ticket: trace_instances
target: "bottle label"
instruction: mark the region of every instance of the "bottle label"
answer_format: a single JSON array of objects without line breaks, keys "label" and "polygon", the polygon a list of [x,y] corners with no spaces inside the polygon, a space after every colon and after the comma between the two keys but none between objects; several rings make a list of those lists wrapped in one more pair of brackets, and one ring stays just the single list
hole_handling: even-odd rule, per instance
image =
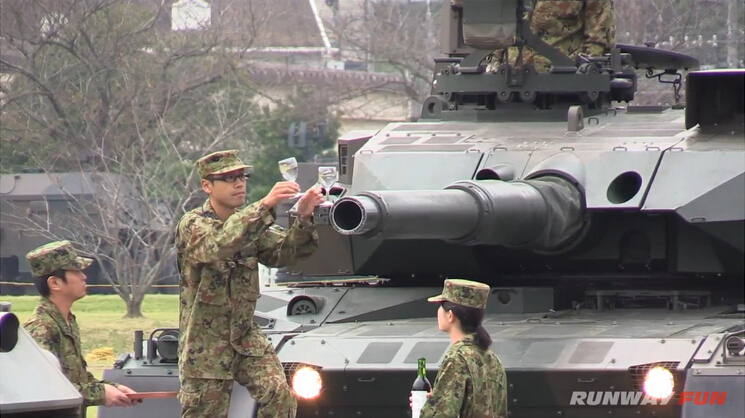
[{"label": "bottle label", "polygon": [[427,398],[427,391],[411,391],[412,401],[412,418],[419,418],[420,412],[422,408],[426,402]]}]

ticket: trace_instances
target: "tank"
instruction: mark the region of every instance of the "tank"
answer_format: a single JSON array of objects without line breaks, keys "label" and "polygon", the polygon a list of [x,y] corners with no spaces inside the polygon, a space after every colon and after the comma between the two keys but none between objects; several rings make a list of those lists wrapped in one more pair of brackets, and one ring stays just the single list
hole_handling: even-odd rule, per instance
[{"label": "tank", "polygon": [[83,401],[82,397],[61,371],[60,363],[52,353],[40,347],[20,325],[17,317],[11,310],[10,302],[0,302],[0,374],[0,415],[5,418],[76,418]]},{"label": "tank", "polygon": [[[646,46],[618,45],[606,56],[572,59],[539,40],[522,17],[527,2],[516,0],[445,0],[441,51],[448,56],[436,59],[431,93],[417,122],[393,123],[376,132],[351,132],[338,140],[339,179],[330,201],[315,212],[321,245],[316,255],[284,271],[294,279],[291,287],[263,289],[255,317],[264,331],[270,336],[292,387],[319,394],[299,399],[298,417],[407,417],[409,393],[420,357],[426,358],[429,378],[433,382],[451,340],[436,328],[436,307],[425,300],[440,293],[445,278],[468,278],[492,286],[484,324],[507,371],[510,417],[737,417],[745,415],[745,278],[745,69],[700,71],[696,58]],[[124,381],[133,388],[177,388],[175,361],[134,355],[104,373],[107,379]],[[482,60],[494,49],[526,44],[553,62],[550,72],[537,72],[529,65],[486,72]],[[685,100],[658,106],[634,105],[639,73],[666,83]],[[99,417],[178,416],[178,405],[169,410],[100,410]],[[246,391],[236,385],[230,411],[254,411]],[[301,378],[297,370],[310,368],[321,376],[321,387]]]}]

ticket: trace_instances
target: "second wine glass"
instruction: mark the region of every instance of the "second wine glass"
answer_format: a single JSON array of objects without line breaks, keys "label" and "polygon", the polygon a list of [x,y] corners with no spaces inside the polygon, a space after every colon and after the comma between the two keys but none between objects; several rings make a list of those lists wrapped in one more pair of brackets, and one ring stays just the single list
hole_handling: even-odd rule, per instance
[{"label": "second wine glass", "polygon": [[336,167],[331,167],[328,166],[324,167],[318,167],[318,176],[319,182],[323,185],[326,190],[325,200],[329,200],[330,196],[330,191],[331,187],[335,184],[338,179],[338,173]]}]

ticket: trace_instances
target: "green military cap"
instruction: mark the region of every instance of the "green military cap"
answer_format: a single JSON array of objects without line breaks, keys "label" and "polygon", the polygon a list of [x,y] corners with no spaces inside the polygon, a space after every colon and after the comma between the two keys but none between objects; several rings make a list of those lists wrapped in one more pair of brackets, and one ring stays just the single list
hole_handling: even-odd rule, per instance
[{"label": "green military cap", "polygon": [[447,279],[444,283],[444,288],[442,294],[428,298],[428,302],[441,302],[446,301],[463,306],[480,309],[485,309],[490,290],[489,286],[483,283],[468,280],[458,279]]},{"label": "green military cap", "polygon": [[50,274],[57,270],[82,270],[90,266],[93,260],[89,258],[79,257],[68,240],[48,243],[33,250],[26,254],[26,258],[30,267],[32,277],[39,277]]},{"label": "green military cap", "polygon": [[238,156],[238,150],[226,150],[214,152],[197,160],[196,164],[201,178],[204,179],[209,175],[226,173],[238,170],[252,169],[252,166],[244,164]]}]

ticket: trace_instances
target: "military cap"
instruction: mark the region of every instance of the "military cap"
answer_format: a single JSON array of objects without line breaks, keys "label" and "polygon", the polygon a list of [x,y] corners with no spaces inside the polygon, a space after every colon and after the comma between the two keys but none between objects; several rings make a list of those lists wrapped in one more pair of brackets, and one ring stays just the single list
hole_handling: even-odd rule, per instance
[{"label": "military cap", "polygon": [[41,277],[52,273],[57,270],[82,270],[88,267],[92,263],[92,259],[78,256],[69,241],[65,240],[48,243],[35,249],[26,254],[26,258],[30,267],[32,277]]},{"label": "military cap", "polygon": [[428,302],[440,302],[447,301],[456,304],[478,309],[485,309],[490,289],[488,285],[478,282],[460,279],[447,279],[444,283],[444,288],[442,294],[428,298]]},{"label": "military cap", "polygon": [[201,178],[204,179],[209,175],[226,173],[238,170],[252,169],[252,166],[244,164],[238,156],[238,150],[226,150],[214,152],[197,160],[196,164]]}]

